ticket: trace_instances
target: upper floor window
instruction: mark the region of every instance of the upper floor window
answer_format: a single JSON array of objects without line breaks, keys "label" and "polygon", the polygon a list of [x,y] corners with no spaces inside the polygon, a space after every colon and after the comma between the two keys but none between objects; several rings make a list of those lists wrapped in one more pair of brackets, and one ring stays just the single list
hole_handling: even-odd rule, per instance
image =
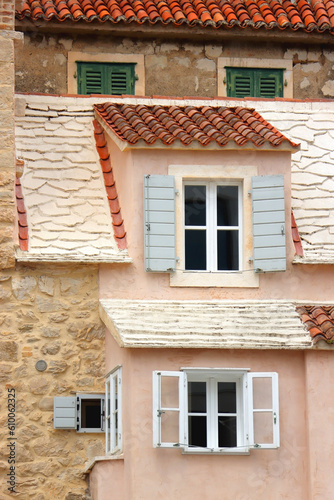
[{"label": "upper floor window", "polygon": [[106,379],[106,391],[105,395],[106,401],[106,410],[105,414],[106,428],[106,452],[107,454],[122,450],[122,426],[121,411],[122,399],[121,382],[122,384],[121,375],[121,367],[117,367]]},{"label": "upper floor window", "polygon": [[78,92],[80,94],[86,95],[93,94],[101,94],[116,95],[129,94],[134,95],[135,91],[135,63],[110,63],[88,62],[77,62],[77,70]]},{"label": "upper floor window", "polygon": [[246,68],[236,67],[226,67],[226,74],[227,96],[232,97],[244,98],[245,97],[262,97],[266,98],[283,97],[283,69]]},{"label": "upper floor window", "polygon": [[240,266],[240,222],[241,214],[239,196],[240,186],[236,185],[222,184],[214,182],[205,183],[189,183],[184,186],[184,214],[185,270],[227,271],[239,270]]}]

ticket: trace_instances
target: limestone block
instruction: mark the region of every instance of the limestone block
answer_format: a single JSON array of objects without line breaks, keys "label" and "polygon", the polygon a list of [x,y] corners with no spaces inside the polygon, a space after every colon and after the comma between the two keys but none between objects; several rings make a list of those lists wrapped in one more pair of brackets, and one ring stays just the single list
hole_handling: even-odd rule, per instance
[{"label": "limestone block", "polygon": [[104,448],[102,439],[100,440],[91,441],[87,447],[87,457],[90,458],[94,458],[95,456],[99,456],[104,455]]},{"label": "limestone block", "polygon": [[321,89],[325,97],[326,96],[330,96],[330,97],[334,96],[334,80],[327,80],[324,85]]},{"label": "limestone block", "polygon": [[[51,460],[46,461],[45,460],[41,461],[34,461],[34,463],[26,464],[22,466],[18,466],[18,470],[20,477],[38,476],[42,475],[43,476],[49,477],[55,474],[58,469],[59,471],[59,465]],[[39,433],[40,436],[40,430]]]},{"label": "limestone block", "polygon": [[311,72],[315,73],[319,72],[322,68],[321,64],[317,62],[318,63],[310,63],[304,64],[302,65],[302,69],[304,73],[309,73]]},{"label": "limestone block", "polygon": [[60,330],[61,329],[48,326],[47,327],[43,327],[40,329],[42,338],[43,337],[50,338],[56,338],[60,336]]},{"label": "limestone block", "polygon": [[9,380],[10,377],[9,377],[12,371],[12,367],[10,365],[1,363],[0,366],[0,380],[1,382],[5,382]]},{"label": "limestone block", "polygon": [[18,360],[18,344],[14,341],[6,341],[0,340],[0,361],[7,361],[17,362]]},{"label": "limestone block", "polygon": [[154,69],[155,70],[160,69],[164,69],[168,66],[168,61],[167,56],[155,55],[146,55],[145,60],[146,70]]},{"label": "limestone block", "polygon": [[58,457],[67,456],[69,452],[66,448],[66,439],[59,436],[61,435],[57,435],[57,437],[47,440],[43,437],[37,440],[33,447],[34,451],[38,456],[53,457]]},{"label": "limestone block", "polygon": [[53,397],[43,397],[39,402],[38,407],[43,411],[53,411]]},{"label": "limestone block", "polygon": [[[8,301],[10,299],[11,295],[11,291],[2,286],[0,286],[0,302]],[[1,253],[1,249],[0,247],[0,251]],[[0,257],[0,261],[1,263],[1,259]]]},{"label": "limestone block", "polygon": [[32,377],[29,382],[29,387],[32,394],[45,394],[49,391],[50,384],[47,378],[41,373],[39,376]]},{"label": "limestone block", "polygon": [[59,374],[59,373],[63,373],[67,370],[68,366],[68,364],[64,361],[51,361],[47,370],[48,373]]},{"label": "limestone block", "polygon": [[37,284],[35,278],[27,276],[22,278],[18,277],[14,277],[12,280],[12,287],[14,296],[19,300],[26,300],[28,299],[33,300],[35,297],[35,289]]},{"label": "limestone block", "polygon": [[17,434],[18,440],[20,442],[25,443],[40,436],[41,432],[40,428],[35,425],[27,425],[20,429]]},{"label": "limestone block", "polygon": [[196,65],[196,67],[200,70],[211,72],[215,72],[216,70],[216,63],[213,61],[209,59],[205,58],[202,59],[198,59]]},{"label": "limestone block", "polygon": [[53,278],[46,276],[41,276],[38,281],[38,286],[41,291],[51,296],[55,295],[54,294],[55,281]]},{"label": "limestone block", "polygon": [[71,278],[60,278],[60,287],[61,293],[66,293],[66,295],[77,295],[77,294],[82,286],[82,280]]},{"label": "limestone block", "polygon": [[29,447],[23,445],[17,441],[16,448],[16,459],[18,463],[31,462],[35,459],[34,458]]},{"label": "limestone block", "polygon": [[48,312],[56,312],[66,310],[70,309],[70,305],[67,303],[54,300],[50,299],[45,299],[41,297],[37,297],[37,306],[39,311],[43,313]]},{"label": "limestone block", "polygon": [[211,58],[216,58],[222,55],[223,49],[222,45],[207,44],[205,46],[205,53],[206,57]]},{"label": "limestone block", "polygon": [[[12,208],[11,207],[7,207],[8,203],[7,202],[4,204],[0,203],[0,223],[12,223],[14,220],[14,204]],[[1,269],[1,264],[0,267]]]},{"label": "limestone block", "polygon": [[61,323],[65,321],[69,318],[69,315],[65,313],[54,313],[56,314],[51,314],[49,317],[50,321],[54,322],[55,323]]},{"label": "limestone block", "polygon": [[48,354],[53,355],[57,354],[60,350],[61,346],[61,343],[56,341],[55,342],[51,342],[42,346],[41,351],[44,355]]},{"label": "limestone block", "polygon": [[191,60],[187,57],[176,57],[171,59],[170,64],[172,64],[174,66],[180,66],[188,68],[191,66]]}]

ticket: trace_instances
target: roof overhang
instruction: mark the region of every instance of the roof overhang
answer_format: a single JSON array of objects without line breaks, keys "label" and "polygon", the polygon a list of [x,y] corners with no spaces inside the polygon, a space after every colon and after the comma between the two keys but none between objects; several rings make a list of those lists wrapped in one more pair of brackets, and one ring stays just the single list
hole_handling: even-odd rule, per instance
[{"label": "roof overhang", "polygon": [[100,317],[120,347],[131,348],[190,348],[213,349],[309,349],[313,347],[312,340],[301,320],[296,310],[296,304],[290,301],[273,300],[269,301],[186,301],[150,300],[145,301],[135,300],[115,300],[101,299],[100,304]]}]

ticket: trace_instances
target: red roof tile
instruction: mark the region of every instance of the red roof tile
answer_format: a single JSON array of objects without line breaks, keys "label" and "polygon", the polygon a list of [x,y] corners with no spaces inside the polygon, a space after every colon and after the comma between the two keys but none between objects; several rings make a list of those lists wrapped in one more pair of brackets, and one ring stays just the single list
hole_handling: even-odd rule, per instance
[{"label": "red roof tile", "polygon": [[297,306],[296,309],[300,316],[302,321],[305,325],[314,341],[315,343],[321,339],[325,340],[328,343],[334,343],[334,306],[317,306],[307,305],[305,306]]},{"label": "red roof tile", "polygon": [[22,9],[15,14],[18,20],[26,18],[33,20],[80,21],[90,22],[96,20],[103,22],[109,21],[113,23],[125,22],[129,23],[134,22],[139,24],[150,23],[173,24],[206,27],[211,26],[215,28],[223,27],[228,28],[235,26],[255,29],[264,28],[269,29],[276,28],[283,29],[313,31],[334,33],[334,10],[332,0],[298,0],[294,3],[288,0],[182,0],[55,0],[23,0]]},{"label": "red roof tile", "polygon": [[21,183],[20,178],[16,177],[15,188],[16,199],[16,203],[18,214],[18,225],[19,245],[21,250],[26,251],[28,250],[28,229],[27,216],[23,197]]},{"label": "red roof tile", "polygon": [[95,120],[93,122],[96,146],[100,159],[106,191],[113,223],[114,236],[119,249],[127,249],[126,233],[124,227],[124,222],[121,216],[121,211],[114,178],[107,144],[102,126]]},{"label": "red roof tile", "polygon": [[297,226],[295,220],[293,212],[291,210],[291,222],[292,236],[295,248],[296,255],[303,257],[303,252],[302,243],[299,234]]},{"label": "red roof tile", "polygon": [[103,103],[94,106],[96,114],[113,132],[118,138],[132,145],[136,144],[141,140],[147,145],[152,145],[160,141],[166,146],[173,145],[178,139],[184,146],[188,146],[195,142],[205,147],[212,143],[224,148],[231,140],[238,146],[243,146],[250,143],[257,147],[268,145],[277,147],[286,142],[291,147],[299,146],[289,140],[266,121],[255,110],[239,107],[183,106],[166,106],[156,105]]}]

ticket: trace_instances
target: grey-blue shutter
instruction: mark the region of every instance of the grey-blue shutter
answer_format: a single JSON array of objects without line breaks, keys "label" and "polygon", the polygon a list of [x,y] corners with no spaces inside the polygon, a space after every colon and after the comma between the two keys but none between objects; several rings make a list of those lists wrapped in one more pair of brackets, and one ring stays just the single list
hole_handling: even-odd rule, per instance
[{"label": "grey-blue shutter", "polygon": [[285,218],[284,187],[284,180],[283,175],[272,175],[270,176],[262,176],[252,177],[252,201],[253,223],[253,252],[254,270],[257,272],[265,272],[282,271],[286,270]]},{"label": "grey-blue shutter", "polygon": [[76,397],[54,397],[54,429],[76,429]]},{"label": "grey-blue shutter", "polygon": [[146,175],[144,178],[144,224],[145,270],[155,272],[172,272],[175,268],[175,185],[173,176],[163,175]]}]

